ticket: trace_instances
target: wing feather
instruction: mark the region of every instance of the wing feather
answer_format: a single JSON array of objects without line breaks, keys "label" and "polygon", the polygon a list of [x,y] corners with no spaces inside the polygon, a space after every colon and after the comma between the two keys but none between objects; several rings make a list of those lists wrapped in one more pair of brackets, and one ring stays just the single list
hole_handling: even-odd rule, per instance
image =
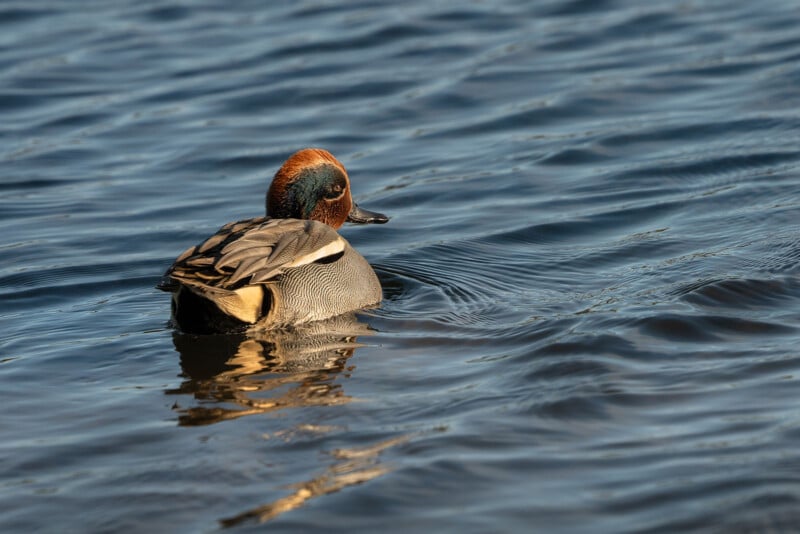
[{"label": "wing feather", "polygon": [[[346,242],[329,226],[315,221],[288,219],[272,219],[261,217],[226,224],[215,234],[200,244],[185,251],[165,273],[165,279],[186,286],[208,298],[217,299],[249,284],[264,284],[273,280],[287,269],[314,262],[342,251]],[[162,283],[162,289],[171,290],[169,284]]]}]

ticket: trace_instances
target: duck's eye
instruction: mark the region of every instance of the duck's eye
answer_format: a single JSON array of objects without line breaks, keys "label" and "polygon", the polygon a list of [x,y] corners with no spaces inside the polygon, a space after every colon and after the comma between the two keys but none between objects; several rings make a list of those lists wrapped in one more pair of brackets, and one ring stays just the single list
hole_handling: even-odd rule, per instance
[{"label": "duck's eye", "polygon": [[327,196],[326,194],[326,198],[330,199],[334,199],[339,197],[342,194],[343,190],[343,186],[340,184],[334,184],[329,190]]}]

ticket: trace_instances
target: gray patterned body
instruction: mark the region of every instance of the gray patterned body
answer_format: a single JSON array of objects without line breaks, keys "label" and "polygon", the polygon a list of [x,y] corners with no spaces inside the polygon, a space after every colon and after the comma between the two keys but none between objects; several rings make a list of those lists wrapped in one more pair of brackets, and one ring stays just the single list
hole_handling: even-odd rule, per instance
[{"label": "gray patterned body", "polygon": [[382,298],[382,291],[379,280],[368,262],[346,242],[342,256],[336,260],[328,263],[312,263],[288,270],[276,281],[266,285],[272,291],[274,308],[270,313],[265,323],[269,325],[296,324],[329,318],[356,309],[360,309],[379,304]]},{"label": "gray patterned body", "polygon": [[367,261],[331,227],[313,220],[277,219],[262,217],[227,224],[204,242],[185,251],[167,271],[159,288],[173,293],[173,321],[184,332],[201,334],[280,327],[321,320],[379,304],[382,297],[381,286],[375,273]]}]

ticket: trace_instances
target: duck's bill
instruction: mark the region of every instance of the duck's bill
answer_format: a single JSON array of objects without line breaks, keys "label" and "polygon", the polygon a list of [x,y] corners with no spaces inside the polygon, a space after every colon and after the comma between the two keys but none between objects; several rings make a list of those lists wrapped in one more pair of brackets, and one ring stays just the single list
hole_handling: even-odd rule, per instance
[{"label": "duck's bill", "polygon": [[377,212],[366,210],[359,207],[354,203],[346,221],[353,223],[362,224],[367,224],[371,223],[382,224],[389,221],[389,217]]}]

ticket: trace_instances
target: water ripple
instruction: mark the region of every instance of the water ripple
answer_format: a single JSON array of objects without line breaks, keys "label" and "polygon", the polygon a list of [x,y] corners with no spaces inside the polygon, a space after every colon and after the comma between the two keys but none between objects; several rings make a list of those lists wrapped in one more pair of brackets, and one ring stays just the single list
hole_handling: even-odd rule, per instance
[{"label": "water ripple", "polygon": [[[506,1],[458,5],[412,1],[401,8],[384,2],[180,3],[150,0],[133,5],[87,0],[80,12],[38,2],[0,4],[0,135],[5,175],[0,184],[0,297],[3,301],[0,371],[5,478],[0,483],[0,530],[199,531],[269,520],[277,530],[346,530],[609,531],[792,530],[798,519],[796,398],[800,243],[798,12],[793,2]],[[263,213],[266,184],[286,156],[304,145],[328,147],[347,166],[357,201],[393,216],[389,225],[342,228],[341,232],[374,266],[384,287],[384,303],[341,324],[214,339],[181,335],[168,328],[169,298],[152,287],[175,255],[228,221]]]}]

